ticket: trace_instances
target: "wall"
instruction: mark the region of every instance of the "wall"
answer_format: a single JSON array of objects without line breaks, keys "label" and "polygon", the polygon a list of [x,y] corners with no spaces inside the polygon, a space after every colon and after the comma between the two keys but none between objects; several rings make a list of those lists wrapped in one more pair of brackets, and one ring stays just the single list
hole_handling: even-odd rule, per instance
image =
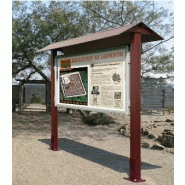
[{"label": "wall", "polygon": [[40,103],[46,103],[46,98],[45,94],[46,90],[45,84],[27,84],[23,85],[25,86],[25,103],[31,103],[31,98],[32,100],[33,95],[40,99]]},{"label": "wall", "polygon": [[142,110],[152,110],[156,109],[157,110],[167,108],[165,109],[174,108],[174,89],[170,88],[172,87],[159,86],[161,87],[151,86],[142,86],[141,91],[141,104]]}]

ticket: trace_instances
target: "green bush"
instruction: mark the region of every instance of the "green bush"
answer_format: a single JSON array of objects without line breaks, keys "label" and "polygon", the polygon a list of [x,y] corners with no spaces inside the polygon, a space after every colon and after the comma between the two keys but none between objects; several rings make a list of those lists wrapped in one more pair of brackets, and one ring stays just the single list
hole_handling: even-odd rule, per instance
[{"label": "green bush", "polygon": [[32,97],[30,101],[32,103],[40,103],[41,102],[40,97],[38,97],[34,94],[32,94]]},{"label": "green bush", "polygon": [[90,126],[103,125],[105,125],[114,124],[115,122],[112,117],[107,115],[103,113],[99,113],[95,114],[92,114],[86,117],[84,115],[82,118],[83,122]]}]

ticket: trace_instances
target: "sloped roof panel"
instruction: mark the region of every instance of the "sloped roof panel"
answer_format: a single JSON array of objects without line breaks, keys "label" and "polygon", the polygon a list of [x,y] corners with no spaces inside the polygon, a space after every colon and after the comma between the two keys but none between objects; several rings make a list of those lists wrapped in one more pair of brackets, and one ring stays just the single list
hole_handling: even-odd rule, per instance
[{"label": "sloped roof panel", "polygon": [[[140,23],[131,24],[129,25],[114,29],[113,29],[106,31],[99,32],[83,36],[66,40],[51,44],[39,50],[38,52],[49,50],[57,49],[59,48],[63,48],[67,47],[81,44],[91,42],[98,40],[101,40],[107,38],[116,36],[126,32],[132,32],[137,31],[132,29],[136,27],[137,27],[137,30],[141,32],[142,35],[147,35],[152,35],[151,39],[151,41],[149,36],[147,40],[143,39],[142,38],[142,42],[148,42],[158,40],[162,40],[163,38],[156,33],[144,24],[145,23],[140,22]],[[143,28],[149,32],[146,34],[146,32],[143,32]],[[146,38],[145,36],[144,38]],[[139,29],[140,28],[142,29]]]}]

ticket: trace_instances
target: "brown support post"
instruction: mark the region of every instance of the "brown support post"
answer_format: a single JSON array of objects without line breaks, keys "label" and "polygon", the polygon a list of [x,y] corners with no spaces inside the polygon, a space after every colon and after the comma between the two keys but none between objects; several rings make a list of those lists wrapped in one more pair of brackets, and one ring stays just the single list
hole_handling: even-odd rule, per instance
[{"label": "brown support post", "polygon": [[48,88],[47,90],[48,86],[47,88],[47,81],[45,84],[45,102],[46,108],[46,112],[48,112],[48,109],[47,100],[48,102],[47,98],[47,94]]},{"label": "brown support post", "polygon": [[55,50],[51,50],[51,131],[52,129],[51,136],[51,147],[50,149],[54,151],[58,151],[59,150],[58,147],[58,116],[57,107],[55,105],[55,99],[54,101],[55,95],[55,73],[54,69],[55,57],[57,53]]},{"label": "brown support post", "polygon": [[141,92],[140,88],[141,68],[141,33],[139,32],[134,32],[136,33],[132,33],[132,36],[130,46],[130,174],[128,178],[125,179],[135,182],[139,182],[146,181],[141,179],[141,149],[140,142],[141,116]]}]

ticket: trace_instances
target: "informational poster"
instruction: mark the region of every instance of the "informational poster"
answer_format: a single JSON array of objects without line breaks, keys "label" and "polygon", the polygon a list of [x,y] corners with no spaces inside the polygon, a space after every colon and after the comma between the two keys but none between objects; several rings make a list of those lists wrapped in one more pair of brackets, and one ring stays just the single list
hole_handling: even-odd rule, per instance
[{"label": "informational poster", "polygon": [[126,108],[128,107],[128,87],[127,89],[128,81],[128,71],[125,69],[128,69],[128,64],[129,60],[126,60],[126,55],[128,50],[120,49],[121,50],[116,50],[99,53],[79,55],[63,58],[58,58],[57,71],[56,75],[58,80],[56,80],[56,88],[58,92],[56,95],[56,106],[70,108],[101,112],[111,112],[115,111],[120,112],[126,112]]},{"label": "informational poster", "polygon": [[123,69],[125,63],[121,62],[117,61],[119,62],[106,62],[98,64],[92,64],[90,68],[90,86],[91,92],[89,96],[90,99],[89,106],[103,107],[106,108],[123,109],[123,92],[124,94],[123,87],[125,79],[125,74]]},{"label": "informational poster", "polygon": [[60,102],[63,103],[75,104],[82,105],[87,105],[87,88],[88,90],[87,83],[88,85],[87,78],[87,68],[81,68],[79,69],[74,69],[68,72],[65,72],[61,71],[60,74]]}]

